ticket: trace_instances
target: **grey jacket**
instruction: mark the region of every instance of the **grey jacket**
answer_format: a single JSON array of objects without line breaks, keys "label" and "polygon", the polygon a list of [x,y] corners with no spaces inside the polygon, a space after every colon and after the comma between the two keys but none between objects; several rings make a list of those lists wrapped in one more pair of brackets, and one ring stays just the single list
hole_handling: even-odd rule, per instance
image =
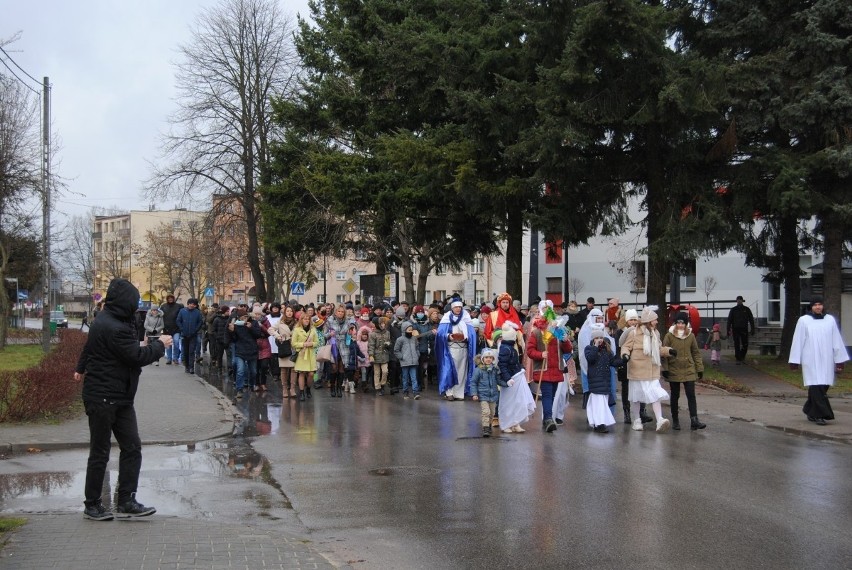
[{"label": "grey jacket", "polygon": [[[418,339],[415,337],[408,337],[403,333],[396,341],[394,347],[394,354],[399,361],[401,366],[414,366],[418,364],[419,360]],[[403,322],[403,327],[411,326],[410,322]]]}]

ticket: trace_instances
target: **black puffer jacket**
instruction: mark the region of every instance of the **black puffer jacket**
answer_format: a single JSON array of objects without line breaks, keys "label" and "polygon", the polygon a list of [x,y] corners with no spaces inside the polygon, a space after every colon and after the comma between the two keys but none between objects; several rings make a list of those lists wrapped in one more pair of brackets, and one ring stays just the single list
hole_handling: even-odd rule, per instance
[{"label": "black puffer jacket", "polygon": [[139,300],[139,292],[128,280],[116,279],[109,283],[104,308],[92,322],[87,341],[78,361],[76,372],[85,375],[82,394],[84,401],[108,401],[123,404],[132,404],[137,390],[141,367],[156,361],[165,354],[165,348],[161,340],[153,340],[146,346],[140,346],[137,336],[134,319]]}]

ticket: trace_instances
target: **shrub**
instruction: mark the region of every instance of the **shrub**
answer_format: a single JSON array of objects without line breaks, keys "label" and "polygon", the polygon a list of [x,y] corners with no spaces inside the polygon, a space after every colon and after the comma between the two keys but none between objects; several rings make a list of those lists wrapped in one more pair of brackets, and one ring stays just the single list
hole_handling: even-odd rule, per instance
[{"label": "shrub", "polygon": [[37,366],[19,371],[0,372],[0,422],[15,421],[28,421],[50,417],[68,408],[76,400],[80,399],[82,384],[74,380],[74,371],[80,354],[86,341],[87,335],[79,330],[59,330],[59,341]]}]

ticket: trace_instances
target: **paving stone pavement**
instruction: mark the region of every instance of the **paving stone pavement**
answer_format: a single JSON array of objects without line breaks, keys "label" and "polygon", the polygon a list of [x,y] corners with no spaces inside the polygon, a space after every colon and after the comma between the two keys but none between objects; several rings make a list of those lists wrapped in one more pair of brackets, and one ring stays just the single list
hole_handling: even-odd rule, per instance
[{"label": "paving stone pavement", "polygon": [[0,568],[33,569],[58,568],[70,570],[125,569],[331,569],[336,568],[306,542],[300,538],[241,525],[233,525],[183,518],[154,516],[143,519],[101,522],[87,521],[78,514],[28,516],[29,523],[13,533],[0,554]]}]

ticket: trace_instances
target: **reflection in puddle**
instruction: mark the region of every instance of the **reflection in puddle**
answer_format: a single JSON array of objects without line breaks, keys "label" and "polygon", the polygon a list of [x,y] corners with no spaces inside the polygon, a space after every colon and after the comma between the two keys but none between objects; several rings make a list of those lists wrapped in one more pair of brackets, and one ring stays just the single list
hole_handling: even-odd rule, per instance
[{"label": "reflection in puddle", "polygon": [[65,491],[71,486],[72,478],[72,472],[41,472],[17,474],[0,474],[0,502],[13,498],[24,498],[38,496],[47,496]]}]

